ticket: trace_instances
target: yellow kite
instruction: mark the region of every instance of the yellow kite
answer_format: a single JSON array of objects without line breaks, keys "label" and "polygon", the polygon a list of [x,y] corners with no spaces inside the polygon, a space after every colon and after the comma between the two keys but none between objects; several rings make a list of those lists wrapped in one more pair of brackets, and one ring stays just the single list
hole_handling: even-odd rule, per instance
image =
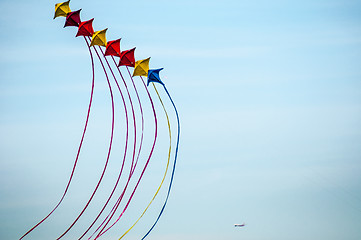
[{"label": "yellow kite", "polygon": [[65,2],[55,4],[55,12],[54,19],[61,16],[66,17],[69,12],[71,12],[69,5],[70,0]]},{"label": "yellow kite", "polygon": [[106,47],[107,45],[106,35],[107,27],[106,29],[98,31],[95,32],[92,36],[92,38],[90,46],[92,46],[97,45]]},{"label": "yellow kite", "polygon": [[149,58],[141,60],[135,62],[134,73],[133,71],[133,76],[148,76],[149,65],[150,57]]}]

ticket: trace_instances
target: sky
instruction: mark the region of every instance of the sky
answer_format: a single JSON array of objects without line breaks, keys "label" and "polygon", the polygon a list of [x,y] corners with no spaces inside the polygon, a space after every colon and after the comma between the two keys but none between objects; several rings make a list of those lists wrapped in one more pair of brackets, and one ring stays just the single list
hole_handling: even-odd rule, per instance
[{"label": "sky", "polygon": [[[168,240],[297,240],[302,239],[361,240],[361,2],[356,0],[248,1],[241,0],[123,1],[96,1],[72,0],[70,6],[72,10],[82,9],[81,16],[84,21],[94,17],[94,30],[108,28],[107,40],[121,39],[122,49],[137,47],[136,59],[151,57],[151,68],[165,68],[160,74],[178,109],[181,123],[181,136],[175,176],[167,207],[158,224],[147,239]],[[88,51],[83,39],[75,38],[76,28],[63,28],[64,18],[53,19],[55,1],[1,0],[0,95],[0,239],[18,239],[52,209],[60,198],[66,186],[80,140],[89,99],[91,84],[91,64]],[[64,231],[89,196],[105,160],[111,114],[108,88],[99,66],[96,62],[96,84],[94,102],[89,129],[74,182],[62,206],[27,239],[45,240],[54,239]],[[143,201],[153,194],[154,181],[159,182],[162,167],[166,157],[167,141],[165,116],[160,119],[160,144],[149,172],[126,216],[130,221],[121,224],[103,239],[118,239],[144,207]],[[165,195],[164,189],[151,209],[125,239],[140,239],[154,222]],[[104,202],[107,188],[112,184],[117,165],[113,164],[109,171],[109,177],[94,201],[95,205]],[[65,239],[72,239],[90,216],[86,215]],[[173,124],[176,118],[168,100],[166,106]],[[246,223],[244,228],[234,228],[235,223]],[[121,134],[122,126],[116,123],[117,133]],[[115,144],[122,145],[121,138],[117,138]],[[121,110],[115,116],[121,119]],[[120,153],[118,148],[113,155]]]}]

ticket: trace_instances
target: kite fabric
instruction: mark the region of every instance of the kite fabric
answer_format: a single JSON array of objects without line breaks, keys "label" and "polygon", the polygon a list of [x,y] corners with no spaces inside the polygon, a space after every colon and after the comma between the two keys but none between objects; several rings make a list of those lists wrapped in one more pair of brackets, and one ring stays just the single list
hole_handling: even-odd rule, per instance
[{"label": "kite fabric", "polygon": [[141,60],[135,62],[134,72],[133,73],[133,77],[136,76],[148,76],[149,65],[150,57],[149,58]]},{"label": "kite fabric", "polygon": [[78,29],[78,33],[77,31],[76,37],[81,36],[87,37],[91,37],[94,33],[93,27],[92,25],[94,18],[91,19],[80,23]]},{"label": "kite fabric", "polygon": [[73,26],[78,27],[81,22],[80,17],[80,13],[81,9],[79,9],[79,10],[67,13],[66,18],[65,24],[64,27],[71,26]]},{"label": "kite fabric", "polygon": [[120,52],[119,57],[120,58],[119,62],[118,67],[120,66],[124,66],[135,67],[135,58],[134,56],[136,47],[132,49],[123,51]]},{"label": "kite fabric", "polygon": [[93,33],[92,38],[90,46],[94,46],[97,45],[106,47],[107,46],[106,35],[107,27],[106,29],[94,32],[94,35]]},{"label": "kite fabric", "polygon": [[69,5],[70,0],[69,1],[56,4],[55,5],[55,12],[53,20],[54,19],[58,17],[66,17],[69,12],[71,12]]},{"label": "kite fabric", "polygon": [[120,39],[121,41],[120,37],[119,39],[111,41],[108,42],[106,47],[105,54],[103,55],[108,56],[115,56],[119,57],[120,53]]},{"label": "kite fabric", "polygon": [[[104,235],[112,229],[112,235],[119,234],[117,239],[123,239],[143,217],[148,211],[154,201],[161,197],[160,190],[164,188],[167,192],[160,211],[152,226],[142,238],[146,238],[155,227],[162,214],[168,200],[173,180],[178,152],[180,129],[179,117],[176,107],[159,74],[163,68],[149,69],[150,57],[136,61],[135,54],[135,47],[128,50],[122,50],[120,44],[121,38],[107,42],[106,35],[108,28],[94,32],[93,25],[94,18],[86,21],[81,21],[81,9],[72,12],[69,5],[70,1],[55,4],[54,18],[65,17],[64,27],[77,27],[76,37],[82,36],[90,53],[92,77],[89,105],[80,141],[68,182],[62,195],[50,212],[18,239],[21,240],[29,236],[40,225],[51,218],[67,196],[80,161],[87,161],[91,154],[79,154],[83,151],[83,144],[88,127],[95,88],[95,68],[99,67],[104,73],[103,78],[108,86],[111,110],[111,116],[108,125],[110,132],[107,141],[107,150],[103,157],[103,168],[100,175],[94,181],[93,190],[81,209],[73,209],[78,212],[73,219],[62,219],[67,229],[55,239],[60,240],[73,230],[71,238],[80,240],[84,239],[92,240],[110,239]],[[158,131],[168,129],[168,147],[163,151],[167,153],[167,158],[154,160],[162,162],[162,179],[154,187],[154,191],[148,199],[138,194],[144,192],[141,183],[147,172],[149,176],[153,175],[154,168],[149,168],[154,158],[153,154],[156,150],[161,152],[166,145],[162,144],[155,144],[159,141],[167,141],[162,135],[158,137]],[[96,198],[101,192],[103,181],[107,176],[111,162],[119,163],[119,167],[116,171],[116,180],[107,196]],[[124,233],[117,233],[114,227],[122,220],[130,222],[129,214],[125,214],[130,206],[137,208],[143,206],[142,212]],[[161,84],[173,106],[177,122],[173,122],[173,118],[169,117],[169,112],[154,83]],[[148,87],[151,82],[157,98],[153,98]],[[89,211],[90,206],[99,208],[92,217]],[[113,144],[117,140],[123,145],[115,151]],[[121,114],[116,113],[118,102],[122,101]],[[145,107],[151,107],[152,115],[144,114]],[[177,138],[175,142],[171,131],[177,127]],[[94,62],[94,53],[98,59],[99,66]],[[167,122],[157,123],[160,116]],[[101,204],[93,199],[106,199]],[[157,105],[162,107],[163,111],[156,111]],[[124,70],[128,72],[128,78],[123,74]],[[147,77],[147,82],[143,81],[143,76]],[[79,221],[82,218],[87,218],[87,221]],[[129,68],[134,68],[132,74]],[[139,76],[140,80],[138,85],[139,80],[134,78]],[[138,203],[145,201],[145,205]],[[116,129],[120,127],[116,135]]]},{"label": "kite fabric", "polygon": [[160,71],[164,69],[162,68],[158,69],[149,69],[148,71],[148,75],[147,86],[148,84],[148,87],[150,82],[154,82],[158,83],[162,85],[164,85],[164,84],[161,80],[159,74]]}]

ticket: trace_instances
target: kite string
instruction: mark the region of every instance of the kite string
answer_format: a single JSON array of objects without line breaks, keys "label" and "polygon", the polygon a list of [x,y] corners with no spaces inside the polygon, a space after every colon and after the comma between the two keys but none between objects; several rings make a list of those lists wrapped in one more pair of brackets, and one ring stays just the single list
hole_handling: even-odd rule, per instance
[{"label": "kite string", "polygon": [[18,240],[22,239],[36,228],[48,218],[59,206],[62,202],[66,195],[73,177],[77,164],[82,146],[85,135],[87,128],[89,118],[93,99],[95,80],[94,61],[90,46],[87,41],[87,43],[91,59],[92,71],[92,85],[91,90],[90,99],[87,112],[87,115],[80,143],[77,152],[76,158],[74,162],[71,174],[64,192],[59,202],[49,214],[27,232]]},{"label": "kite string", "polygon": [[[144,168],[138,181],[131,195],[131,196],[122,212],[120,215],[112,225],[106,229],[105,228],[108,224],[113,216],[115,212],[114,211],[111,217],[107,222],[106,224],[98,234],[94,240],[95,240],[98,238],[114,226],[120,219],[126,210],[139,184],[146,169],[154,150],[156,141],[157,139],[158,126],[157,117],[154,105],[154,103],[148,90],[147,87],[144,82],[143,78],[141,77],[142,82],[144,87],[145,88],[148,95],[148,97],[151,103],[154,117],[155,125],[154,139],[152,147],[146,163]],[[119,205],[118,203],[118,205],[117,208]]]},{"label": "kite string", "polygon": [[[65,232],[59,237],[56,239],[58,240],[62,238],[75,224],[79,219],[85,211],[89,205],[98,189],[101,183],[106,171],[109,160],[112,147],[114,132],[114,114],[115,116],[114,109],[114,99],[111,85],[106,70],[98,52],[97,51],[95,47],[94,49],[103,68],[105,75],[106,76],[109,89],[111,98],[112,112],[111,136],[110,139],[108,151],[105,165],[104,166],[101,176],[90,198],[81,212],[78,216]],[[87,40],[88,39],[85,39],[87,43],[88,44],[89,44]]]},{"label": "kite string", "polygon": [[171,127],[169,117],[165,107],[161,98],[154,84],[153,84],[159,100],[162,106],[164,112],[166,116],[168,128],[169,138],[169,147],[167,161],[166,169],[161,182],[156,192],[151,200],[141,215],[131,227],[119,238],[119,240],[123,238],[138,222],[143,216],[153,202],[160,190],[163,184],[167,174],[170,161],[172,146],[172,140]]},{"label": "kite string", "polygon": [[[158,216],[155,222],[148,232],[145,234],[141,240],[144,240],[149,234],[153,229],[157,223],[161,216],[164,210],[168,200],[172,185],[175,171],[176,164],[178,153],[179,142],[180,132],[180,124],[178,112],[176,107],[165,85],[163,85],[164,88],[172,104],[176,114],[178,128],[177,129],[177,140],[176,145],[174,162],[173,166],[172,173],[168,190],[165,202],[164,203],[159,215]],[[154,83],[153,84],[153,85],[156,90]]]}]

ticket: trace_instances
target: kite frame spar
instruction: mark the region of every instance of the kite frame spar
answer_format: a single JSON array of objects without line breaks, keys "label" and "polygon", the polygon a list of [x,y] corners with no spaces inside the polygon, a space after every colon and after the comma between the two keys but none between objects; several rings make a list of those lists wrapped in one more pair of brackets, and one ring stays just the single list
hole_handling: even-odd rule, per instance
[{"label": "kite frame spar", "polygon": [[[152,157],[157,139],[158,125],[157,115],[154,103],[142,77],[143,75],[148,77],[147,85],[152,82],[152,85],[161,105],[167,121],[169,137],[168,159],[163,177],[153,197],[138,219],[119,239],[121,239],[136,225],[146,212],[158,194],[163,184],[168,172],[172,150],[172,140],[171,125],[167,111],[160,95],[154,83],[160,83],[163,87],[174,109],[177,121],[177,137],[172,172],[165,200],[157,218],[152,226],[142,238],[145,239],[154,228],[163,213],[169,197],[174,176],[178,152],[180,133],[180,124],[178,112],[174,103],[164,83],[160,80],[159,73],[162,69],[149,69],[149,64],[150,58],[135,61],[134,54],[135,48],[124,51],[120,51],[120,39],[107,42],[105,34],[108,28],[94,32],[92,25],[94,18],[84,22],[80,20],[80,10],[72,12],[69,6],[70,0],[65,2],[55,4],[55,10],[54,19],[58,17],[66,17],[66,21],[64,27],[71,26],[78,27],[78,32],[76,36],[83,36],[89,50],[92,68],[92,84],[90,97],[86,119],[84,126],[82,135],[70,176],[64,192],[59,201],[49,214],[23,235],[20,239],[21,240],[51,216],[56,209],[61,205],[68,191],[73,178],[87,129],[89,119],[92,105],[95,81],[95,67],[92,49],[96,54],[104,72],[107,82],[110,94],[112,110],[111,132],[110,137],[108,151],[105,164],[100,177],[95,188],[88,201],[80,213],[69,227],[56,239],[58,240],[67,234],[76,223],[89,206],[101,183],[105,174],[109,161],[113,143],[115,120],[115,107],[113,91],[107,71],[110,71],[116,85],[121,96],[125,113],[126,125],[126,138],[122,163],[117,180],[107,200],[98,214],[91,224],[79,238],[82,239],[91,229],[100,217],[115,193],[119,182],[122,176],[128,150],[129,127],[129,121],[128,110],[126,102],[116,76],[106,57],[110,55],[124,85],[131,108],[132,116],[134,139],[130,170],[124,189],[114,205],[106,217],[98,227],[88,239],[91,240],[95,234],[94,240],[99,238],[114,226],[120,219],[128,207],[134,195]],[[133,78],[135,76],[140,76],[142,84],[147,93],[147,96],[151,105],[154,119],[154,136],[152,146],[148,154],[148,157],[134,188],[125,206],[121,213],[114,223],[107,227],[117,210],[123,198],[137,166],[142,150],[145,123],[144,119],[142,103]],[[137,98],[137,104],[139,105],[141,120],[141,133],[138,151],[136,154],[138,136],[137,131],[137,124],[135,112],[131,95],[126,82],[119,68],[121,66],[126,66],[128,72]],[[121,57],[118,66],[114,57]],[[134,68],[133,74],[130,73],[129,66]],[[105,53],[100,46],[106,47]]]}]

